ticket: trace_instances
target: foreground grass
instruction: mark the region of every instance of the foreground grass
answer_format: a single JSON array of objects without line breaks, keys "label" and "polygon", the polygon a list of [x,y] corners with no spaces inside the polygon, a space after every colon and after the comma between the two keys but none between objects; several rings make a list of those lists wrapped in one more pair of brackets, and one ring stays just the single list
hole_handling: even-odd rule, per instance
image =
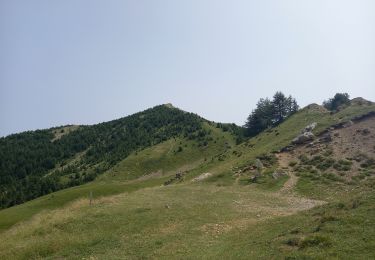
[{"label": "foreground grass", "polygon": [[188,253],[195,254],[200,254],[201,250],[209,250],[210,244],[219,241],[219,237],[235,229],[245,229],[249,225],[266,220],[275,216],[287,215],[297,211],[300,206],[298,200],[292,205],[284,198],[275,196],[271,193],[264,193],[239,187],[219,187],[204,183],[192,185],[177,185],[169,187],[146,188],[132,193],[99,199],[91,207],[87,199],[81,199],[61,209],[42,213],[35,216],[29,221],[16,226],[3,233],[0,242],[0,255],[2,259],[20,258],[57,257],[79,258],[92,256],[115,257],[160,257],[169,256],[182,257]]},{"label": "foreground grass", "polygon": [[277,193],[241,186],[223,186],[219,187],[208,182],[176,186],[147,188],[130,193],[96,199],[90,207],[88,199],[81,199],[62,208],[35,215],[31,220],[17,225],[2,233],[0,240],[0,259],[66,258],[77,259],[94,257],[99,259],[118,258],[151,258],[198,259],[202,258],[219,259],[237,258],[244,259],[281,259],[285,257],[326,259],[331,258],[375,258],[375,244],[372,238],[375,234],[375,195],[370,192],[358,193],[352,199],[333,203],[304,212],[297,213],[305,206],[300,201],[290,196],[281,196]]},{"label": "foreground grass", "polygon": [[28,219],[42,211],[56,209],[65,205],[77,199],[88,198],[91,192],[94,198],[96,198],[127,192],[133,192],[142,188],[156,186],[160,186],[166,178],[152,179],[140,182],[123,183],[117,182],[95,182],[84,185],[63,190],[39,198],[29,202],[6,209],[0,211],[0,232],[9,228],[13,225],[17,223]]}]

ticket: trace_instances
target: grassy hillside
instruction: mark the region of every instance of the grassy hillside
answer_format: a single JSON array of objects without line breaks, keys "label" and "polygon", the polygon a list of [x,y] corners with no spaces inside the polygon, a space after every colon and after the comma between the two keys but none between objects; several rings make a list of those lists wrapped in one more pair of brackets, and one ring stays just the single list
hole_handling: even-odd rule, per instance
[{"label": "grassy hillside", "polygon": [[[204,164],[206,159],[219,153],[226,151],[229,147],[234,145],[234,137],[228,132],[224,132],[219,128],[205,122],[203,128],[209,132],[210,140],[207,145],[203,146],[196,140],[190,140],[187,138],[174,138],[132,154],[99,177],[95,181],[79,186],[65,189],[20,205],[5,209],[0,211],[0,230],[5,229],[18,222],[29,218],[42,210],[58,208],[78,198],[88,198],[91,191],[94,198],[125,192],[134,191],[144,187],[161,185],[177,172],[184,172],[199,168]],[[182,147],[182,151],[179,151],[178,147]],[[143,176],[145,178],[138,179],[136,178]]]},{"label": "grassy hillside", "polygon": [[[191,140],[190,146],[194,141],[198,146],[204,147],[211,141],[210,132],[212,127],[208,127],[208,122],[196,115],[166,105],[162,105],[121,119],[90,126],[72,126],[27,132],[13,135],[0,139],[0,208],[8,207],[65,188],[82,184],[91,181],[133,153],[175,138]],[[182,145],[179,149],[183,149]]]},{"label": "grassy hillside", "polygon": [[[316,135],[333,126],[375,110],[375,104],[354,103],[335,114],[317,105],[311,105],[299,111],[277,127],[266,131],[238,145],[233,134],[208,122],[203,122],[202,127],[207,134],[201,139],[178,136],[143,149],[137,149],[90,183],[56,192],[26,203],[0,211],[0,259],[18,259],[59,258],[80,259],[84,258],[103,259],[113,258],[122,259],[156,258],[195,259],[375,259],[374,229],[375,219],[374,175],[369,175],[357,182],[340,183],[333,178],[323,178],[315,181],[306,175],[287,174],[277,178],[271,177],[276,169],[286,169],[291,161],[280,162],[280,154],[274,154],[292,141],[306,125],[317,121]],[[260,159],[264,167],[261,176],[253,182],[255,159]],[[374,142],[375,136],[371,133],[360,142]],[[288,158],[298,155],[298,148]],[[90,191],[94,196],[90,205]],[[177,178],[176,173],[181,173],[183,178]],[[368,151],[373,158],[375,151]]]},{"label": "grassy hillside", "polygon": [[18,225],[2,233],[0,246],[2,259],[49,257],[47,258],[86,258],[95,257],[100,259],[111,258],[187,258],[191,259],[202,258],[259,258],[266,259],[286,256],[299,258],[303,257],[336,258],[356,257],[373,258],[374,246],[372,238],[375,233],[371,227],[374,223],[374,193],[363,191],[350,200],[344,200],[302,213],[297,213],[305,208],[305,201],[291,196],[238,186],[220,187],[205,182],[200,184],[183,184],[166,187],[146,188],[132,193],[98,199],[90,206],[88,199],[78,200],[60,209],[41,213],[24,223]]}]

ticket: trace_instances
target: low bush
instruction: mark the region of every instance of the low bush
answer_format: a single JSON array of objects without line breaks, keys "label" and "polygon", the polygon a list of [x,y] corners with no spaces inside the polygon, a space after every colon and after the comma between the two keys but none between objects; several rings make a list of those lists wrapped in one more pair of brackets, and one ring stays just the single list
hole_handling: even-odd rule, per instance
[{"label": "low bush", "polygon": [[311,235],[313,236],[309,236],[302,240],[300,244],[300,248],[315,247],[328,247],[332,245],[332,243],[329,237],[324,236],[320,235]]},{"label": "low bush", "polygon": [[340,160],[334,164],[333,167],[335,169],[339,171],[347,171],[351,170],[352,162],[347,160]]}]

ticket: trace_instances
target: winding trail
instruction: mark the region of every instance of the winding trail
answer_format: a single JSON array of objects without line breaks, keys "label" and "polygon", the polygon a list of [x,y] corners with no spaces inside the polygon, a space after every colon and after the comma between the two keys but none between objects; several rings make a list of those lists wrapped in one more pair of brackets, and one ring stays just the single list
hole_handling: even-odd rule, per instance
[{"label": "winding trail", "polygon": [[301,205],[302,205],[301,210],[306,210],[312,208],[316,206],[322,205],[327,203],[326,201],[311,199],[297,195],[294,191],[294,189],[299,179],[290,168],[289,165],[293,158],[290,154],[286,153],[280,153],[276,155],[276,156],[278,160],[279,166],[282,169],[288,174],[289,178],[284,184],[282,188],[278,191],[279,194],[283,196],[288,195],[288,201],[292,203],[292,202],[299,201]]}]

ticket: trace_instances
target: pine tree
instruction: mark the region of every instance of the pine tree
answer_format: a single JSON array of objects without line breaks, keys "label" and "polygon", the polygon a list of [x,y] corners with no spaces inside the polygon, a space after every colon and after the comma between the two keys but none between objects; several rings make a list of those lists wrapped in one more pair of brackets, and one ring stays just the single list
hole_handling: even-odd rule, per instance
[{"label": "pine tree", "polygon": [[268,98],[265,99],[261,98],[258,102],[256,107],[249,116],[245,125],[247,136],[254,136],[266,129],[270,127],[274,127],[283,122],[283,121],[294,113],[298,111],[299,107],[296,100],[291,96],[287,97],[281,92],[276,92],[271,102]]}]

